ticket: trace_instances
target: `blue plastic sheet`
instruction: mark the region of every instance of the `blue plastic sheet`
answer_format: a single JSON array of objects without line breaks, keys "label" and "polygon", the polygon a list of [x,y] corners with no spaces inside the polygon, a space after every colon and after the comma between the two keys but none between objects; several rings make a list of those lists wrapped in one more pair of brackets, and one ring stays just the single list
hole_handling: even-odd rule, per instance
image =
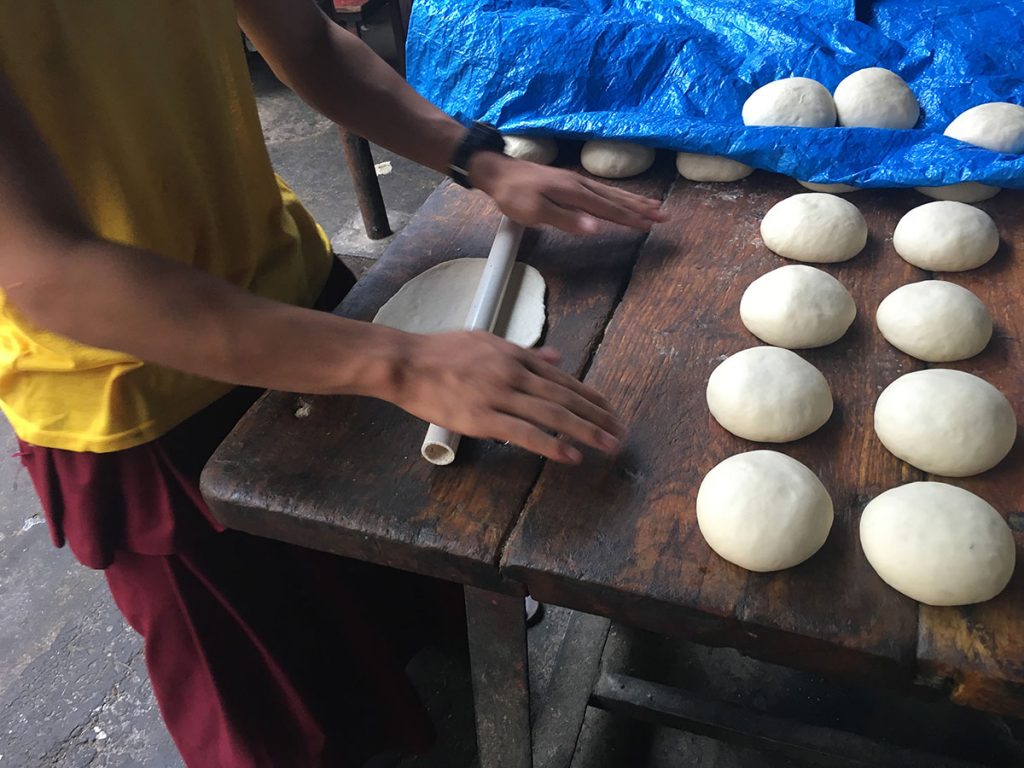
[{"label": "blue plastic sheet", "polygon": [[[852,0],[435,0],[416,0],[408,41],[408,77],[425,97],[463,122],[483,118],[508,132],[580,138],[623,138],[658,147],[728,156],[756,167],[818,182],[844,182],[867,187],[938,185],[970,180],[1024,189],[1024,156],[995,153],[941,136],[944,128],[959,112],[988,101],[1024,102],[1024,0],[886,0],[859,2]],[[899,73],[916,93],[923,115],[916,129],[744,127],[740,116],[743,103],[757,87],[787,76],[813,77],[831,90],[850,72],[877,65]]]}]

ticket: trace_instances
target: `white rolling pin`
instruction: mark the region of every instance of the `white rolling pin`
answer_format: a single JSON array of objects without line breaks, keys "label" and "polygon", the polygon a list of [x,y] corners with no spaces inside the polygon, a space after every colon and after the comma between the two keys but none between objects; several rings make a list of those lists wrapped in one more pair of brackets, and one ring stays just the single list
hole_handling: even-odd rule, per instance
[{"label": "white rolling pin", "polygon": [[[525,227],[502,216],[479,283],[464,325],[465,329],[491,331],[498,316]],[[421,448],[421,455],[431,463],[437,465],[448,465],[454,461],[461,436],[437,425],[430,424]]]}]

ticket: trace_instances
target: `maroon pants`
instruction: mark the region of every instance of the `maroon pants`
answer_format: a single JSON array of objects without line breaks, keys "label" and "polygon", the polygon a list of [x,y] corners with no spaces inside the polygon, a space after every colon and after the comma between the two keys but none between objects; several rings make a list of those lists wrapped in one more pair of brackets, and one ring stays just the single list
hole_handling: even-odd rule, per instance
[{"label": "maroon pants", "polygon": [[104,570],[113,598],[131,626],[144,637],[147,668],[164,720],[189,768],[359,766],[372,755],[384,751],[420,752],[429,747],[433,737],[429,721],[403,671],[408,659],[428,641],[464,634],[461,592],[458,586],[226,530],[213,520],[197,489],[203,464],[259,393],[240,388],[156,441],[135,448],[107,454],[76,453],[22,444],[22,456],[43,505],[55,545],[68,544],[82,564]]}]

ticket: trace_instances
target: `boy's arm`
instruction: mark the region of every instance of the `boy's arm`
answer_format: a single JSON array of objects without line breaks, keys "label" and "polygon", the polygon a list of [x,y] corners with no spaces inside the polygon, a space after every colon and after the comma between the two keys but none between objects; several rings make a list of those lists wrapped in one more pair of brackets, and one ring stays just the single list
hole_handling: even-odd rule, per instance
[{"label": "boy's arm", "polygon": [[226,382],[300,392],[367,395],[387,400],[416,415],[471,436],[508,440],[558,461],[577,461],[580,455],[567,442],[545,433],[549,429],[596,448],[608,448],[608,433],[618,429],[602,398],[550,364],[553,353],[525,351],[488,334],[415,335],[259,298],[200,271],[148,252],[99,239],[88,227],[57,164],[10,88],[0,75],[0,284],[10,307],[34,325],[90,345],[125,352],[144,360]]},{"label": "boy's arm", "polygon": [[[279,78],[321,113],[350,130],[423,165],[444,172],[466,131],[462,126],[426,101],[360,40],[324,16],[311,0],[234,0],[240,23]],[[468,170],[471,183],[492,197],[505,215],[526,225],[550,224],[571,232],[586,233],[596,230],[596,217],[644,230],[661,219],[660,202],[592,181],[567,170],[536,165],[491,152],[477,152],[471,159]]]}]

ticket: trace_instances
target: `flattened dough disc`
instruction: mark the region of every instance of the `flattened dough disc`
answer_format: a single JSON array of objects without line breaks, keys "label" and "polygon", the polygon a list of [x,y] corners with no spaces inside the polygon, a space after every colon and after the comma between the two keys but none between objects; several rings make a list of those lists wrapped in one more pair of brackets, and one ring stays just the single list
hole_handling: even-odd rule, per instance
[{"label": "flattened dough disc", "polygon": [[[480,280],[486,258],[463,258],[446,262],[431,268],[406,283],[378,311],[373,322],[405,331],[428,334],[462,330]],[[537,343],[542,335],[545,319],[545,281],[536,269],[522,263],[515,263],[493,332],[522,347],[530,347]]]}]

